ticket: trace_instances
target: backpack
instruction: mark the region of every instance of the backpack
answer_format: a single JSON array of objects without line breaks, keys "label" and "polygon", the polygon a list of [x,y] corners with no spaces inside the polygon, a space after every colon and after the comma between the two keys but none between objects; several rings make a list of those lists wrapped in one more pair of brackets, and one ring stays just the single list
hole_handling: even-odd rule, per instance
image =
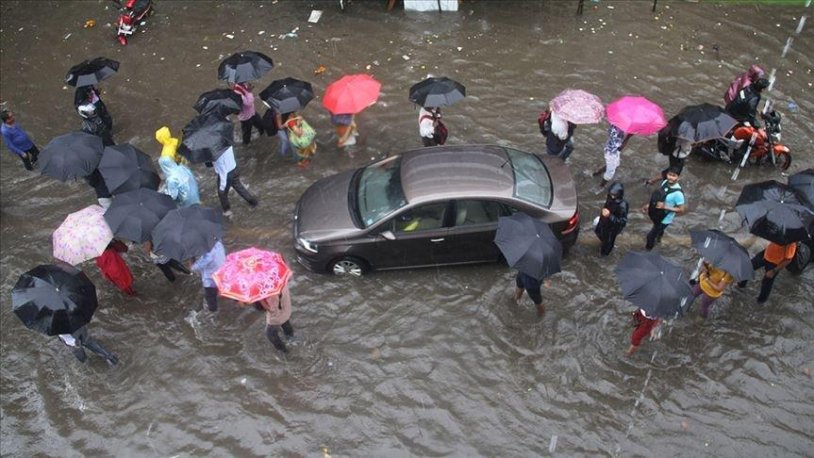
[{"label": "backpack", "polygon": [[434,142],[438,145],[444,145],[447,140],[448,136],[448,129],[442,121],[438,120],[434,130],[433,138]]},{"label": "backpack", "polygon": [[546,131],[550,129],[546,125],[546,124],[550,118],[551,112],[548,110],[543,110],[539,115],[537,120],[540,131],[543,136],[546,136]]},{"label": "backpack", "polygon": [[664,218],[668,215],[669,211],[670,210],[660,209],[656,207],[657,203],[665,201],[666,197],[674,192],[678,192],[683,191],[679,188],[671,188],[667,180],[664,180],[658,188],[652,192],[648,206],[647,214],[653,223],[661,223]]}]

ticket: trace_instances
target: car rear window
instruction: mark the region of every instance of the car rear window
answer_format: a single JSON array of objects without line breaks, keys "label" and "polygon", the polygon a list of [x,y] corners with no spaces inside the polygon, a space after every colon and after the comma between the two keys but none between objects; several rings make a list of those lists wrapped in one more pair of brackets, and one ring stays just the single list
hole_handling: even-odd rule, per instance
[{"label": "car rear window", "polygon": [[514,196],[520,199],[540,206],[547,207],[551,206],[552,196],[552,187],[551,178],[547,169],[542,161],[535,155],[514,149],[510,148],[505,148],[513,170],[515,183],[514,188]]},{"label": "car rear window", "polygon": [[365,228],[369,227],[405,205],[406,201],[401,184],[401,156],[396,156],[368,166],[364,169],[359,180],[356,194],[358,211]]}]

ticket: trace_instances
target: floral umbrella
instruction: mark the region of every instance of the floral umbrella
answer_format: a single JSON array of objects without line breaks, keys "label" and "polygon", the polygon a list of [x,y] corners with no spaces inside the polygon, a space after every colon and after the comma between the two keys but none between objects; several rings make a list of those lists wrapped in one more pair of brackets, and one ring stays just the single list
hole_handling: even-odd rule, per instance
[{"label": "floral umbrella", "polygon": [[105,210],[100,205],[91,205],[77,212],[69,214],[63,222],[52,234],[53,250],[53,257],[71,264],[75,265],[100,256],[113,238],[113,234],[104,217]]},{"label": "floral umbrella", "polygon": [[622,130],[627,134],[646,135],[654,134],[667,124],[662,110],[658,105],[644,97],[638,96],[625,96],[613,102],[607,106],[607,117],[609,122]]},{"label": "floral umbrella", "polygon": [[247,249],[231,253],[227,256],[224,264],[213,274],[213,278],[218,288],[220,295],[245,303],[252,303],[280,293],[293,274],[280,253],[251,247]]},{"label": "floral umbrella", "polygon": [[582,90],[568,89],[563,91],[552,100],[549,105],[552,111],[562,118],[575,124],[588,124],[600,122],[604,114],[604,107],[599,97]]}]

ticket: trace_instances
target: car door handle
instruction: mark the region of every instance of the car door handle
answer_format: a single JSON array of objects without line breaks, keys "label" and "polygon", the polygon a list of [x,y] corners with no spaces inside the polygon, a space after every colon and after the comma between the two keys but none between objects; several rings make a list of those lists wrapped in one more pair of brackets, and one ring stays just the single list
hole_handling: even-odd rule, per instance
[{"label": "car door handle", "polygon": [[444,241],[445,240],[442,236],[442,238],[430,239],[430,241],[435,243]]}]

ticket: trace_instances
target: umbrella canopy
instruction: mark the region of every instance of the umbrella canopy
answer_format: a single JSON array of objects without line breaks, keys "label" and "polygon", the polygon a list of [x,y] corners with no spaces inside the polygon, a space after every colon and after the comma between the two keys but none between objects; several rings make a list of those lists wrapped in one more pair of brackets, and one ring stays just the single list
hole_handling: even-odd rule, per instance
[{"label": "umbrella canopy", "polygon": [[575,124],[585,124],[596,123],[600,121],[604,114],[604,107],[599,97],[582,90],[568,89],[562,92],[550,101],[550,109],[562,118]]},{"label": "umbrella canopy", "polygon": [[671,136],[688,140],[694,143],[725,137],[738,122],[720,107],[715,105],[705,103],[698,105],[685,107],[676,115],[668,121]]},{"label": "umbrella canopy", "polygon": [[272,59],[264,54],[253,51],[245,51],[236,53],[228,57],[221,62],[218,68],[218,79],[227,81],[230,83],[239,83],[259,79],[274,67]]},{"label": "umbrella canopy", "polygon": [[183,128],[183,140],[178,150],[180,154],[191,162],[196,163],[210,162],[216,160],[228,147],[232,146],[234,126],[222,117],[215,113],[198,115]]},{"label": "umbrella canopy", "polygon": [[795,174],[788,177],[788,185],[796,191],[800,195],[806,199],[806,203],[808,207],[814,210],[814,168],[810,168]]},{"label": "umbrella canopy", "polygon": [[528,275],[540,280],[561,271],[562,245],[547,224],[524,213],[518,212],[511,216],[499,218],[497,232],[494,240],[509,265]]},{"label": "umbrella canopy", "polygon": [[253,248],[249,248],[227,255],[225,262],[212,276],[218,288],[220,295],[245,303],[251,303],[280,293],[285,285],[291,277],[292,273],[280,253]]},{"label": "umbrella canopy", "polygon": [[616,276],[624,297],[649,315],[664,318],[671,318],[683,313],[683,309],[693,296],[688,281],[681,267],[673,264],[658,254],[647,252],[627,252],[622,260],[615,269]]},{"label": "umbrella canopy", "polygon": [[157,254],[164,255],[177,260],[182,261],[205,254],[210,250],[217,240],[221,239],[223,235],[222,218],[219,211],[196,204],[188,207],[175,209],[168,212],[155,227],[152,232],[153,251]]},{"label": "umbrella canopy", "polygon": [[409,100],[426,108],[432,108],[452,105],[454,103],[465,98],[466,94],[465,87],[461,84],[453,80],[446,77],[430,77],[412,86],[409,91]]},{"label": "umbrella canopy", "polygon": [[746,185],[743,189],[736,203],[736,210],[741,215],[753,234],[775,243],[782,245],[807,240],[814,234],[814,211],[803,204],[799,195],[790,187],[774,180]]},{"label": "umbrella canopy", "polygon": [[355,114],[360,112],[376,102],[380,93],[381,83],[376,80],[371,76],[366,74],[356,74],[352,75],[346,75],[329,85],[326,89],[323,99],[323,106],[329,111],[334,114]]},{"label": "umbrella canopy", "polygon": [[278,113],[289,113],[302,110],[314,97],[313,89],[310,83],[289,77],[284,79],[273,81],[267,88],[260,92],[260,97],[267,105],[273,107]]},{"label": "umbrella canopy", "polygon": [[98,167],[106,186],[112,195],[143,188],[158,190],[161,180],[150,157],[130,144],[125,143],[106,147]]},{"label": "umbrella canopy", "polygon": [[63,222],[52,234],[53,257],[73,265],[95,258],[101,255],[113,238],[113,233],[104,218],[105,209],[98,205],[91,205],[77,212],[69,214]]},{"label": "umbrella canopy", "polygon": [[606,111],[608,121],[628,134],[645,135],[650,135],[656,133],[667,124],[662,109],[658,105],[644,97],[638,96],[625,96],[613,102],[607,106]]},{"label": "umbrella canopy", "polygon": [[84,61],[72,67],[65,76],[65,83],[71,86],[80,87],[94,85],[114,75],[118,70],[120,62],[102,57],[98,57],[93,59]]},{"label": "umbrella canopy", "polygon": [[26,327],[50,336],[61,334],[70,334],[89,323],[97,306],[97,299],[95,287],[88,277],[81,271],[71,266],[63,265],[40,265],[21,275],[12,291],[12,306],[14,312]]},{"label": "umbrella canopy", "polygon": [[214,114],[225,117],[231,114],[238,114],[242,109],[243,104],[240,95],[232,90],[226,89],[216,89],[201,94],[193,107],[199,114]]},{"label": "umbrella canopy", "polygon": [[752,280],[754,271],[748,251],[733,238],[718,230],[690,230],[692,246],[709,262],[716,267],[730,273],[737,281]]},{"label": "umbrella canopy", "polygon": [[170,196],[150,189],[142,188],[136,190],[123,193],[113,196],[112,203],[105,213],[104,217],[111,229],[115,237],[140,243],[150,240],[151,232],[164,216],[170,211],[176,208],[176,204]]},{"label": "umbrella canopy", "polygon": [[92,173],[99,165],[104,149],[103,141],[100,137],[80,131],[76,131],[56,137],[44,147],[39,159],[41,164],[41,174],[50,176],[64,182],[79,177],[84,177]]}]

